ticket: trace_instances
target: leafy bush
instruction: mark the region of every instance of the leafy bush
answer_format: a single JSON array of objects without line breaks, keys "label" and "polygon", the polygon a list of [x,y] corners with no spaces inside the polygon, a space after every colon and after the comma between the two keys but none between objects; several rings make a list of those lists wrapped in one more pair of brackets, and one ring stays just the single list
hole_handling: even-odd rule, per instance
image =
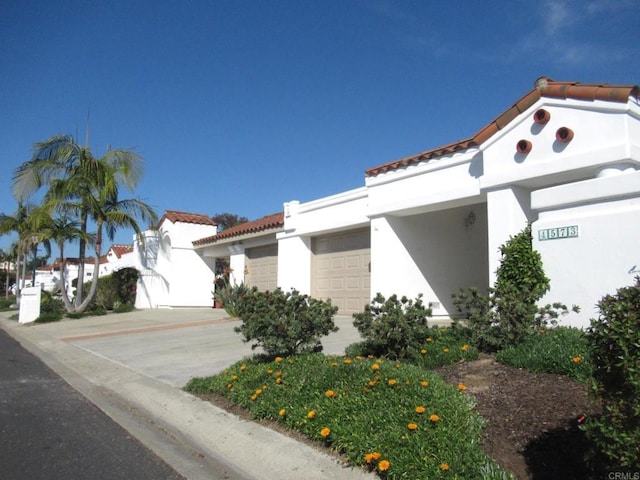
[{"label": "leafy bush", "polygon": [[134,309],[133,305],[127,304],[119,304],[116,306],[114,306],[113,312],[116,313],[127,313],[133,311]]},{"label": "leafy bush", "polygon": [[502,480],[510,477],[481,450],[481,440],[484,422],[474,410],[475,400],[443,380],[441,376],[414,365],[364,357],[344,357],[310,354],[283,359],[279,358],[266,363],[254,358],[238,362],[216,376],[192,379],[184,389],[190,392],[202,394],[217,393],[248,410],[256,419],[270,419],[299,432],[337,452],[352,465],[361,466],[387,479],[431,479],[444,478]]},{"label": "leafy bush", "polygon": [[415,300],[411,300],[404,296],[400,298],[394,294],[387,299],[378,292],[371,303],[365,306],[364,312],[353,313],[353,324],[360,333],[370,350],[370,354],[396,359],[417,357],[420,350],[419,346],[429,335],[429,330],[427,319],[432,313],[430,309],[424,305],[420,294]]},{"label": "leafy bush", "polygon": [[599,418],[590,419],[584,427],[588,435],[604,455],[609,458],[614,466],[640,468],[640,277],[637,277],[634,285],[618,289],[616,295],[605,295],[598,304],[599,318],[592,321],[586,335],[592,344],[594,369],[594,392],[602,402],[603,412]]},{"label": "leafy bush", "polygon": [[285,293],[279,288],[273,291],[260,291],[254,286],[243,295],[237,305],[237,313],[243,324],[233,330],[243,335],[243,341],[248,342],[253,341],[252,348],[262,347],[268,355],[282,354],[287,355],[292,355],[297,353],[321,349],[320,336],[327,335],[338,330],[333,318],[339,307],[332,306],[330,300],[325,301],[302,295],[296,290]]},{"label": "leafy bush", "polygon": [[10,297],[4,298],[0,298],[0,311],[12,310],[12,305],[16,305],[16,297],[13,295],[8,296]]},{"label": "leafy bush", "polygon": [[58,312],[42,312],[38,318],[36,318],[35,323],[48,323],[58,321],[62,319],[63,318],[63,314]]},{"label": "leafy bush", "polygon": [[535,372],[544,372],[565,375],[579,382],[587,382],[592,378],[593,366],[589,343],[583,331],[577,328],[557,327],[550,329],[542,329],[537,333],[528,337],[519,344],[507,347],[496,353],[496,359],[500,362],[518,368],[522,368]]},{"label": "leafy bush", "polygon": [[249,292],[249,288],[243,283],[236,285],[231,285],[226,283],[222,285],[216,284],[216,288],[214,292],[214,300],[220,303],[226,312],[231,317],[238,317],[238,306],[244,296]]},{"label": "leafy bush", "polygon": [[[104,310],[112,310],[123,304],[132,306],[135,302],[138,273],[135,268],[124,268],[111,274],[100,277],[97,281],[98,283],[96,293],[88,309],[95,315],[95,311]],[[89,291],[91,283],[87,282],[84,287],[85,291]]]},{"label": "leafy bush", "polygon": [[[453,317],[456,322],[463,322],[472,331],[473,341],[481,350],[493,352],[512,345],[516,345],[557,319],[560,315],[568,313],[569,309],[561,303],[556,303],[539,308],[536,303],[549,289],[549,280],[544,273],[541,257],[532,247],[531,227],[529,225],[521,232],[507,241],[500,249],[502,256],[497,272],[495,288],[489,290],[488,295],[483,295],[476,288],[462,289],[452,295],[454,305],[458,313]],[[578,307],[574,306],[572,311],[579,311]]]},{"label": "leafy bush", "polygon": [[64,313],[65,309],[63,301],[59,298],[54,297],[52,294],[46,291],[41,291],[40,312],[43,313],[55,313],[60,314],[60,318],[62,318],[62,314]]}]

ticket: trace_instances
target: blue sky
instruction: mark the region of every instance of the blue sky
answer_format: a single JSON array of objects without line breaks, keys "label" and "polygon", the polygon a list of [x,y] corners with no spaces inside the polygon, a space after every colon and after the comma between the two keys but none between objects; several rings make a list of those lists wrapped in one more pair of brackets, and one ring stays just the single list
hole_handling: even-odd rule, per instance
[{"label": "blue sky", "polygon": [[[364,185],[364,169],[471,136],[531,89],[537,77],[615,84],[640,84],[637,56],[640,37],[640,11],[635,1],[438,1],[338,0],[94,1],[0,1],[0,212],[13,213],[17,205],[11,194],[12,171],[31,156],[31,146],[56,134],[72,134],[83,144],[89,110],[91,150],[101,156],[108,147],[132,149],[145,159],[145,175],[137,190],[122,197],[139,197],[155,207],[160,216],[166,209],[209,214],[230,212],[253,219],[282,210],[283,201],[308,201]],[[119,232],[116,243],[131,243],[131,231]],[[12,238],[0,237],[0,248],[6,248]]]}]

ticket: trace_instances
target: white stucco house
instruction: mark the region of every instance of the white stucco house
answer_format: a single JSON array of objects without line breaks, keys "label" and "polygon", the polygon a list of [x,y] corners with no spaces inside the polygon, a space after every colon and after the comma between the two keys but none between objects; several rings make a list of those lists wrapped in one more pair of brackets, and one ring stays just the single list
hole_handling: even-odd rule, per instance
[{"label": "white stucco house", "polygon": [[217,224],[207,215],[172,211],[166,211],[157,224],[156,228],[143,232],[143,238],[134,237],[134,252],[135,266],[139,273],[135,306],[137,308],[185,307],[201,307],[213,305],[212,292],[214,288],[215,268],[215,258],[202,258],[192,243],[198,239],[213,235],[217,232]]},{"label": "white stucco house", "polygon": [[[234,273],[233,280],[264,288],[295,288],[318,298],[329,298],[346,314],[360,311],[376,293],[415,296],[421,293],[436,317],[448,317],[454,312],[450,296],[461,287],[475,286],[484,291],[493,284],[500,257],[499,247],[531,222],[535,249],[540,252],[552,287],[542,303],[557,301],[581,306],[581,313],[563,318],[563,324],[584,326],[596,315],[595,304],[604,295],[632,282],[640,270],[637,240],[640,236],[640,87],[631,85],[610,85],[557,82],[543,77],[519,100],[468,138],[365,170],[364,186],[310,202],[286,201],[284,212],[192,240],[192,252],[211,268],[217,257],[228,256]],[[196,279],[191,272],[180,281],[190,283]]]}]

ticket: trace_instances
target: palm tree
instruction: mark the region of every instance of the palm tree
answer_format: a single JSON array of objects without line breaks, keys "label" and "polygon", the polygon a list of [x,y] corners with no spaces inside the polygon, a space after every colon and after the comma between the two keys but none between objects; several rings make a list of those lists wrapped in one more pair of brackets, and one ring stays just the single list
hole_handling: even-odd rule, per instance
[{"label": "palm tree", "polygon": [[26,261],[33,239],[31,233],[35,233],[32,227],[32,218],[30,214],[31,207],[19,203],[16,212],[12,215],[0,214],[0,235],[16,233],[18,237],[16,248],[16,284],[17,288],[16,295],[16,300],[19,305],[20,299],[20,291],[24,286],[26,275]]},{"label": "palm tree", "polygon": [[78,312],[84,311],[94,294],[97,283],[97,274],[93,277],[90,293],[84,298],[83,285],[88,229],[88,223],[91,218],[96,224],[96,274],[98,270],[103,227],[107,229],[108,237],[112,239],[116,229],[123,226],[132,227],[137,234],[141,232],[136,220],[136,216],[151,222],[157,221],[157,216],[151,207],[138,200],[119,200],[118,195],[120,185],[133,191],[142,175],[142,158],[127,150],[108,150],[102,158],[95,158],[89,148],[78,145],[72,137],[67,135],[60,135],[35,144],[32,159],[22,165],[14,172],[13,183],[14,196],[19,199],[24,199],[42,187],[49,186],[44,201],[58,213],[73,216],[79,220],[81,234],[79,244],[79,278],[73,309]]}]

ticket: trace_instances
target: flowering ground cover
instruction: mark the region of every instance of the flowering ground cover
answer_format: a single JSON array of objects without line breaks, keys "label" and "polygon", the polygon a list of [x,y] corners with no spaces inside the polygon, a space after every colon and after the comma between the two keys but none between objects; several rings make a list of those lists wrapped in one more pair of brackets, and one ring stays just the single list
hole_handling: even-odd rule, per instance
[{"label": "flowering ground cover", "polygon": [[438,374],[417,365],[367,357],[338,357],[310,354],[266,361],[256,356],[234,365],[219,375],[191,380],[185,389],[198,395],[217,394],[248,411],[254,419],[266,419],[293,431],[298,432],[339,454],[347,462],[374,471],[382,478],[469,478],[504,479],[510,477],[480,447],[485,422],[474,410],[475,398],[467,393],[463,382],[451,386]]}]

